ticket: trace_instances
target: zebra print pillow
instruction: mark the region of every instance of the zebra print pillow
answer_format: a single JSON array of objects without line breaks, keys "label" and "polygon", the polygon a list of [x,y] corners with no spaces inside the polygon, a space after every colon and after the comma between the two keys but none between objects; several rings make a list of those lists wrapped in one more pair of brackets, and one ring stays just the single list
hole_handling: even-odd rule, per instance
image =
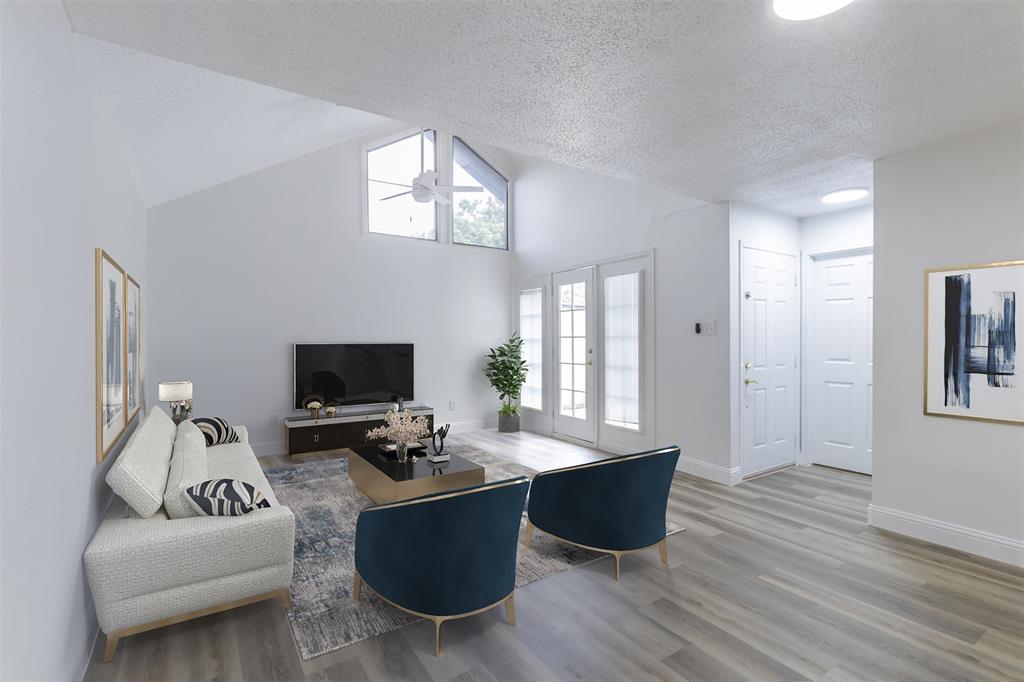
[{"label": "zebra print pillow", "polygon": [[224,419],[217,417],[211,418],[200,418],[192,419],[192,421],[200,430],[203,433],[207,447],[223,444],[240,442],[240,439],[235,431]]},{"label": "zebra print pillow", "polygon": [[269,508],[271,504],[258,489],[248,483],[232,479],[216,479],[199,483],[185,490],[189,503],[200,515],[213,516],[240,516],[259,508]]}]

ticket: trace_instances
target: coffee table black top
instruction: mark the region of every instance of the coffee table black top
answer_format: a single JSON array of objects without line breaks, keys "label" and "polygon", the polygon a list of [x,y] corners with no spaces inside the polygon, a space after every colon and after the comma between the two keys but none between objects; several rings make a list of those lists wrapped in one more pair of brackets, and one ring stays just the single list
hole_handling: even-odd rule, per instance
[{"label": "coffee table black top", "polygon": [[[426,459],[427,449],[411,450],[409,460],[404,464],[399,463],[394,453],[385,453],[376,445],[350,448],[354,453],[396,482],[408,481],[433,476],[439,476],[484,468],[469,460],[454,454],[450,454],[450,461],[439,464],[432,464]],[[418,459],[413,461],[414,455]]]}]

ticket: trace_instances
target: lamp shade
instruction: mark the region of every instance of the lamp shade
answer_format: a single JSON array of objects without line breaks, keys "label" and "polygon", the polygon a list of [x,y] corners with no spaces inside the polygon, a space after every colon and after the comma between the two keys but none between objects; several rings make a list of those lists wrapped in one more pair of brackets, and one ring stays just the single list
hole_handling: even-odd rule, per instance
[{"label": "lamp shade", "polygon": [[162,402],[172,402],[188,400],[192,400],[193,390],[192,381],[174,381],[170,382],[160,382],[158,388],[158,400]]}]

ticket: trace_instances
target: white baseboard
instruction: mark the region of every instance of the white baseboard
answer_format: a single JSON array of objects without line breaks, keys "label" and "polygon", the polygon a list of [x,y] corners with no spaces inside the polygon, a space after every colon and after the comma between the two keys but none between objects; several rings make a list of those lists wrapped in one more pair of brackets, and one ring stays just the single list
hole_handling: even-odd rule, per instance
[{"label": "white baseboard", "polygon": [[877,528],[974,554],[1001,562],[1018,566],[1024,566],[1024,541],[1006,537],[891,508],[870,504],[868,511],[868,524]]},{"label": "white baseboard", "polygon": [[696,459],[680,454],[676,469],[685,473],[725,485],[734,486],[742,481],[742,473],[740,467],[726,467]]}]

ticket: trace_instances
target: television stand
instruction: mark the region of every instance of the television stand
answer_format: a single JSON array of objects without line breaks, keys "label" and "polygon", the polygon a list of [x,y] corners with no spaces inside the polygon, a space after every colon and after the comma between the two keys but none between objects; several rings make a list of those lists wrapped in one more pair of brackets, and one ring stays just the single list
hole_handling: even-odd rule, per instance
[{"label": "television stand", "polygon": [[[313,419],[309,415],[284,418],[286,451],[288,455],[355,447],[386,442],[382,440],[366,440],[366,431],[385,424],[384,417],[392,405],[387,403],[367,405],[338,407],[335,417]],[[432,407],[415,402],[407,402],[404,407],[415,416],[427,417],[428,427],[432,432],[434,411]]]}]

